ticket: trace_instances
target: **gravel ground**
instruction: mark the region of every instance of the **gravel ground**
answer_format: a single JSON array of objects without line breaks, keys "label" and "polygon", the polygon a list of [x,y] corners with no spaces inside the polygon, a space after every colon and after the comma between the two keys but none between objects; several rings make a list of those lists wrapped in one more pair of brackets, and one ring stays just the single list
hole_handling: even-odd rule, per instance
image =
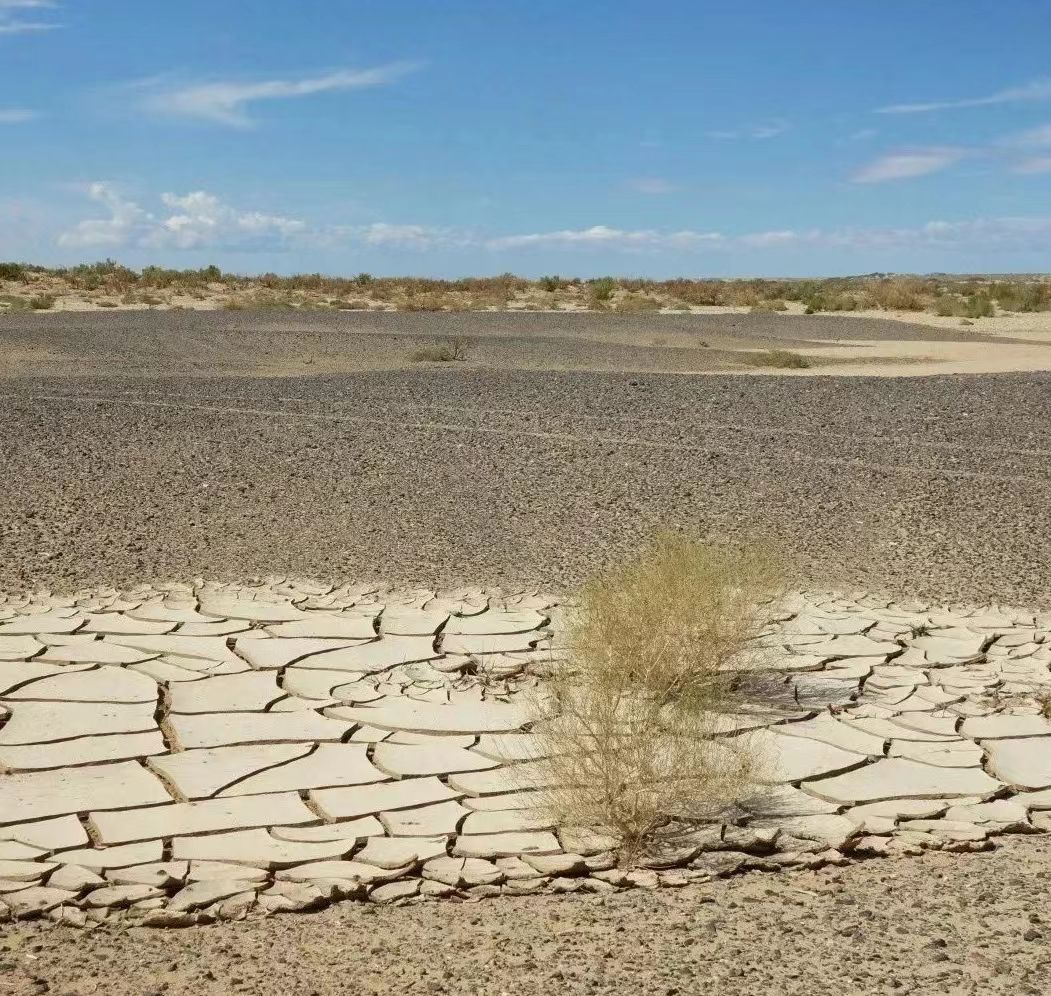
[{"label": "gravel ground", "polygon": [[45,924],[8,928],[0,940],[0,993],[123,996],[154,994],[314,996],[376,994],[631,994],[678,996],[701,992],[798,996],[872,994],[1044,996],[1051,976],[1051,925],[1048,904],[1051,870],[1051,838],[1009,838],[998,851],[984,854],[929,854],[917,859],[878,859],[837,869],[770,875],[759,872],[675,891],[498,899],[460,905],[448,902],[393,908],[343,904],[316,915],[294,914],[259,922],[229,923],[178,931],[101,928],[89,933]]},{"label": "gravel ground", "polygon": [[0,387],[0,590],[206,576],[229,580],[270,573],[414,583],[509,583],[564,590],[659,524],[689,526],[706,533],[758,532],[780,541],[806,580],[954,600],[1051,603],[1051,566],[1045,543],[1051,532],[1051,374],[896,379],[697,376],[472,369],[458,366],[295,378],[13,378]]},{"label": "gravel ground", "polygon": [[769,314],[641,315],[510,313],[442,313],[125,311],[113,313],[0,314],[1,376],[32,376],[275,375],[308,375],[406,367],[414,350],[446,337],[463,337],[471,365],[504,369],[530,369],[679,372],[743,368],[743,349],[798,348],[843,339],[878,342],[913,341],[1014,342],[973,332],[931,328],[888,320]]}]

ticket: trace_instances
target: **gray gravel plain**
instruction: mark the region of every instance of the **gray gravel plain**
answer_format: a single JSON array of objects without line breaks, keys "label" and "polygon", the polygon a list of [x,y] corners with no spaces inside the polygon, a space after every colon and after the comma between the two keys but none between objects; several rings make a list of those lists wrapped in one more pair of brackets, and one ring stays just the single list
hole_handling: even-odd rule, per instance
[{"label": "gray gravel plain", "polygon": [[[303,333],[278,331],[311,315],[220,313],[7,316],[0,320],[0,359],[11,369],[32,338],[37,349],[79,357],[74,377],[57,361],[58,374],[0,379],[0,587],[5,590],[200,576],[234,579],[269,573],[430,583],[483,582],[566,589],[661,525],[689,527],[707,534],[756,534],[779,542],[806,581],[947,599],[1051,604],[1051,374],[877,378],[699,375],[595,369],[535,369],[564,348],[548,334],[566,332],[565,316],[494,316],[520,330],[523,318],[538,334],[509,338],[514,348],[498,363],[411,364],[401,345],[399,367],[288,374],[293,358],[304,356]],[[626,318],[611,332],[607,316],[577,317],[564,351],[583,367],[631,329]],[[368,322],[394,319],[413,336],[440,323],[493,321],[493,315],[357,315]],[[360,359],[362,338],[326,325],[311,334],[328,357]],[[237,376],[172,371],[175,361],[201,363],[203,338]],[[796,320],[777,315],[720,316],[757,329],[797,335]],[[284,341],[277,377],[253,364]],[[899,324],[848,319],[850,335]],[[637,347],[659,366],[665,347]]]}]

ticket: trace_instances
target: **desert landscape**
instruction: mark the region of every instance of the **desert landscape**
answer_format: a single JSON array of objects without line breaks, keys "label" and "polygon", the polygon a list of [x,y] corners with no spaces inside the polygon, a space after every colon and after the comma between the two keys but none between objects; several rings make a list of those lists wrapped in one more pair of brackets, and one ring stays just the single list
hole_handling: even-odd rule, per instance
[{"label": "desert landscape", "polygon": [[258,3],[0,0],[0,996],[1046,996],[1051,990],[1051,220],[1050,33],[1042,5],[845,4],[417,1]]},{"label": "desert landscape", "polygon": [[[4,454],[0,624],[0,822],[6,983],[17,992],[72,991],[337,992],[355,970],[362,993],[431,988],[435,992],[682,990],[696,977],[735,979],[749,991],[837,990],[845,956],[858,992],[1041,991],[1045,927],[1010,882],[1041,883],[1051,801],[1051,582],[1046,557],[1051,345],[1037,328],[981,331],[876,317],[732,311],[670,314],[248,310],[15,310],[0,318]],[[553,666],[574,656],[564,623],[581,585],[667,526],[791,551],[791,579],[754,634],[748,694],[717,722],[714,740],[763,754],[765,771],[731,807],[624,866],[603,831],[560,827],[540,804],[549,778],[543,739],[529,732]],[[638,962],[602,956],[625,926],[652,939]],[[328,960],[349,929],[360,969]],[[804,357],[805,367],[752,366],[749,355]],[[911,918],[908,941],[886,948],[898,908]],[[704,953],[676,943],[678,930],[703,933]],[[784,955],[774,963],[760,954],[773,931]]]}]

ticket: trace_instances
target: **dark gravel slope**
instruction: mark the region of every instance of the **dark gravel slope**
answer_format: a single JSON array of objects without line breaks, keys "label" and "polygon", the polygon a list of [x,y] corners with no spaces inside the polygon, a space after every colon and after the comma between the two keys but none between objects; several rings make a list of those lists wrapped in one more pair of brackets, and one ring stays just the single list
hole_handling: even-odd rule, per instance
[{"label": "dark gravel slope", "polygon": [[655,526],[674,523],[716,533],[760,530],[782,541],[810,579],[819,584],[855,584],[947,598],[1051,603],[1051,374],[881,379],[644,375],[473,370],[456,367],[305,378],[9,380],[0,390],[0,588],[204,575],[234,578],[269,572],[434,582],[479,581],[568,586]]}]

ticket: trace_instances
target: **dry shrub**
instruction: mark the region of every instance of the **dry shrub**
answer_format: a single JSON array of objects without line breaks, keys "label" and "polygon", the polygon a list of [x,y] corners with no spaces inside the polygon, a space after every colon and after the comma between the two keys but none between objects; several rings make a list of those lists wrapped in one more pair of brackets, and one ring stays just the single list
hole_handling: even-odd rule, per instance
[{"label": "dry shrub", "polygon": [[784,369],[806,369],[810,367],[810,362],[806,357],[798,353],[786,350],[774,349],[745,355],[745,361],[750,365],[760,367],[768,367]]},{"label": "dry shrub", "polygon": [[760,628],[761,606],[778,587],[779,569],[762,547],[744,551],[700,543],[674,533],[659,534],[638,556],[587,584],[569,621],[569,664],[553,670],[549,718],[535,724],[547,773],[546,805],[559,825],[594,828],[613,836],[619,843],[622,864],[630,865],[644,850],[658,845],[663,832],[710,817],[742,792],[755,776],[758,760],[748,738],[712,738],[723,729],[721,715],[732,710],[737,699],[737,680],[748,663],[748,646]]},{"label": "dry shrub", "polygon": [[467,340],[459,337],[453,337],[416,350],[411,355],[412,362],[443,362],[464,361],[467,357]]}]

